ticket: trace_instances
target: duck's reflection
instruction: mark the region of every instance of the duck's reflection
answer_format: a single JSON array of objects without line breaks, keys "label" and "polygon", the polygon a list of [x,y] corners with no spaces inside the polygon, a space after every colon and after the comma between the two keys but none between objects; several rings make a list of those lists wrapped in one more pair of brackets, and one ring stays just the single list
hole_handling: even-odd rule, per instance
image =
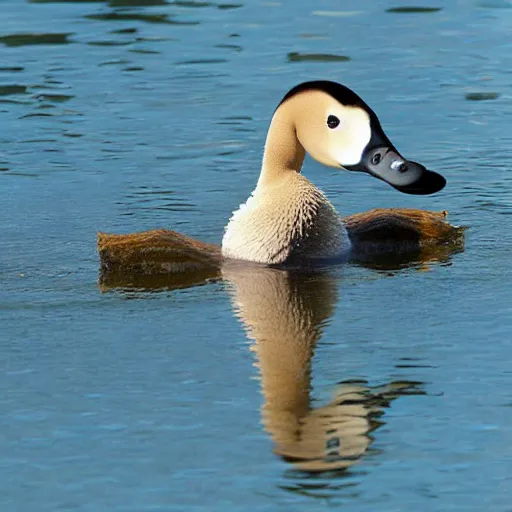
[{"label": "duck's reflection", "polygon": [[[203,266],[200,271],[193,266],[190,271],[178,273],[133,274],[104,271],[100,276],[101,290],[120,289],[139,291],[180,289],[220,280],[228,283],[235,313],[244,325],[256,356],[260,373],[264,403],[262,410],[263,425],[273,439],[275,452],[297,469],[312,474],[327,471],[343,471],[353,465],[368,452],[372,441],[371,433],[383,423],[378,419],[395,398],[408,394],[423,394],[419,383],[403,381],[372,387],[363,381],[345,381],[333,386],[332,400],[325,406],[313,408],[311,404],[311,366],[315,347],[338,301],[338,287],[343,266],[322,270],[283,270],[242,262],[228,261],[219,266]],[[375,261],[363,258],[354,263],[388,273],[403,269],[428,270],[429,263],[449,264],[452,252],[445,253],[440,250],[427,256]],[[301,484],[300,493],[305,490]]]},{"label": "duck's reflection", "polygon": [[373,389],[363,382],[346,382],[338,384],[329,404],[315,409],[311,405],[311,363],[316,343],[322,335],[323,328],[333,312],[337,297],[337,278],[332,272],[313,272],[286,271],[261,267],[250,267],[232,264],[222,267],[223,278],[231,283],[232,299],[235,311],[245,326],[248,336],[254,341],[253,349],[256,354],[264,399],[262,414],[263,425],[273,439],[275,452],[299,470],[314,472],[346,469],[356,463],[368,450],[372,440],[370,433],[381,424],[377,419],[392,400],[402,394],[421,393],[416,383],[396,382]]}]

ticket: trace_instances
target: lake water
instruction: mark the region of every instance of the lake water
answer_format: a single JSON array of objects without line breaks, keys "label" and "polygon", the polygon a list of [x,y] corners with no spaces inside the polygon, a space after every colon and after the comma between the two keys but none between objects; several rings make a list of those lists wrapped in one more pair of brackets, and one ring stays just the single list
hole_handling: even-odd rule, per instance
[{"label": "lake water", "polygon": [[[512,4],[504,0],[430,2],[372,1],[196,1],[136,0],[89,1],[5,0],[0,4],[0,361],[0,502],[2,511],[239,511],[407,510],[511,512],[512,438],[511,342],[512,328],[512,169]],[[289,88],[303,80],[336,79],[355,89],[376,111],[398,150],[447,176],[449,186],[433,197],[406,196],[367,176],[329,170],[308,159],[304,173],[327,193],[338,210],[347,214],[378,207],[401,206],[450,211],[451,222],[467,226],[466,250],[441,261],[386,272],[350,265],[317,275],[225,269],[225,281],[188,289],[151,291],[121,289],[102,292],[98,287],[97,231],[129,232],[164,226],[218,244],[230,212],[246,199],[257,180],[266,130],[275,105]]]}]

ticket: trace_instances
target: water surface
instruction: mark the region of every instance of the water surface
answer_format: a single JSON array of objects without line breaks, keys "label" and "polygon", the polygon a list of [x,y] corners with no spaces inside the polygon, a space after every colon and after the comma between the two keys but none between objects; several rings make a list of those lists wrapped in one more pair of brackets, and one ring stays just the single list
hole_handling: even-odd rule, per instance
[{"label": "water surface", "polygon": [[[239,2],[123,0],[79,2],[7,0],[0,5],[0,113],[3,128],[0,134],[0,300],[1,416],[0,501],[2,510],[73,510],[316,511],[340,507],[360,511],[423,510],[510,511],[512,397],[510,392],[512,315],[510,216],[512,212],[511,133],[512,11],[510,1],[410,3],[396,1],[336,2]],[[433,197],[405,196],[366,176],[326,169],[308,159],[305,172],[344,214],[391,206],[449,210],[452,223],[468,225],[466,250],[447,259],[394,270],[378,270],[352,265],[316,275],[226,272],[226,281],[194,288],[156,292],[128,290],[99,291],[96,231],[129,232],[164,226],[216,243],[232,210],[247,198],[257,179],[267,126],[276,104],[291,86],[310,79],[333,79],[354,88],[374,109],[400,152],[446,175],[448,187]]]}]

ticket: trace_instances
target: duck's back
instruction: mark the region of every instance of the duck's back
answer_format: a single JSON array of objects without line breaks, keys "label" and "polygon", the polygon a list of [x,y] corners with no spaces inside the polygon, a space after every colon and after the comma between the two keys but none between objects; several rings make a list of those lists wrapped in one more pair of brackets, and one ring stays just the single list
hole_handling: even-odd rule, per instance
[{"label": "duck's back", "polygon": [[241,205],[240,209],[234,213],[227,227],[222,243],[222,253],[224,257],[268,264],[282,264],[335,258],[350,250],[350,242],[342,220],[325,195],[302,175],[291,171],[271,185],[263,186],[259,185],[245,204]]}]

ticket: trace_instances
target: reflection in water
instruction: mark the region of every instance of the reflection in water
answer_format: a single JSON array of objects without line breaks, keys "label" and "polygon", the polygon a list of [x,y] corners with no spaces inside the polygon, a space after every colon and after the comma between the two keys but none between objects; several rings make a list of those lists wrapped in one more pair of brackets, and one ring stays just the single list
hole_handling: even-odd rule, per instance
[{"label": "reflection in water", "polygon": [[370,433],[381,424],[377,419],[394,398],[404,394],[418,394],[417,383],[397,382],[374,388],[361,381],[343,382],[338,385],[329,404],[315,409],[311,405],[311,364],[316,344],[322,334],[323,327],[333,313],[337,297],[337,281],[333,272],[286,271],[255,266],[251,268],[231,262],[222,267],[223,278],[232,283],[232,298],[235,311],[245,326],[248,335],[254,342],[253,349],[257,357],[264,400],[262,418],[264,426],[273,439],[276,453],[299,470],[310,472],[343,470],[353,465],[367,452],[372,441]]},{"label": "reflection in water", "polygon": [[359,255],[352,260],[352,263],[370,269],[384,272],[391,276],[390,272],[408,269],[412,269],[424,272],[430,270],[432,266],[440,264],[444,266],[452,265],[451,260],[454,255],[464,251],[464,242],[462,235],[464,232],[465,228],[458,228],[462,236],[452,244],[441,245],[438,247],[426,247],[419,251],[408,253],[388,254],[376,255]]}]

